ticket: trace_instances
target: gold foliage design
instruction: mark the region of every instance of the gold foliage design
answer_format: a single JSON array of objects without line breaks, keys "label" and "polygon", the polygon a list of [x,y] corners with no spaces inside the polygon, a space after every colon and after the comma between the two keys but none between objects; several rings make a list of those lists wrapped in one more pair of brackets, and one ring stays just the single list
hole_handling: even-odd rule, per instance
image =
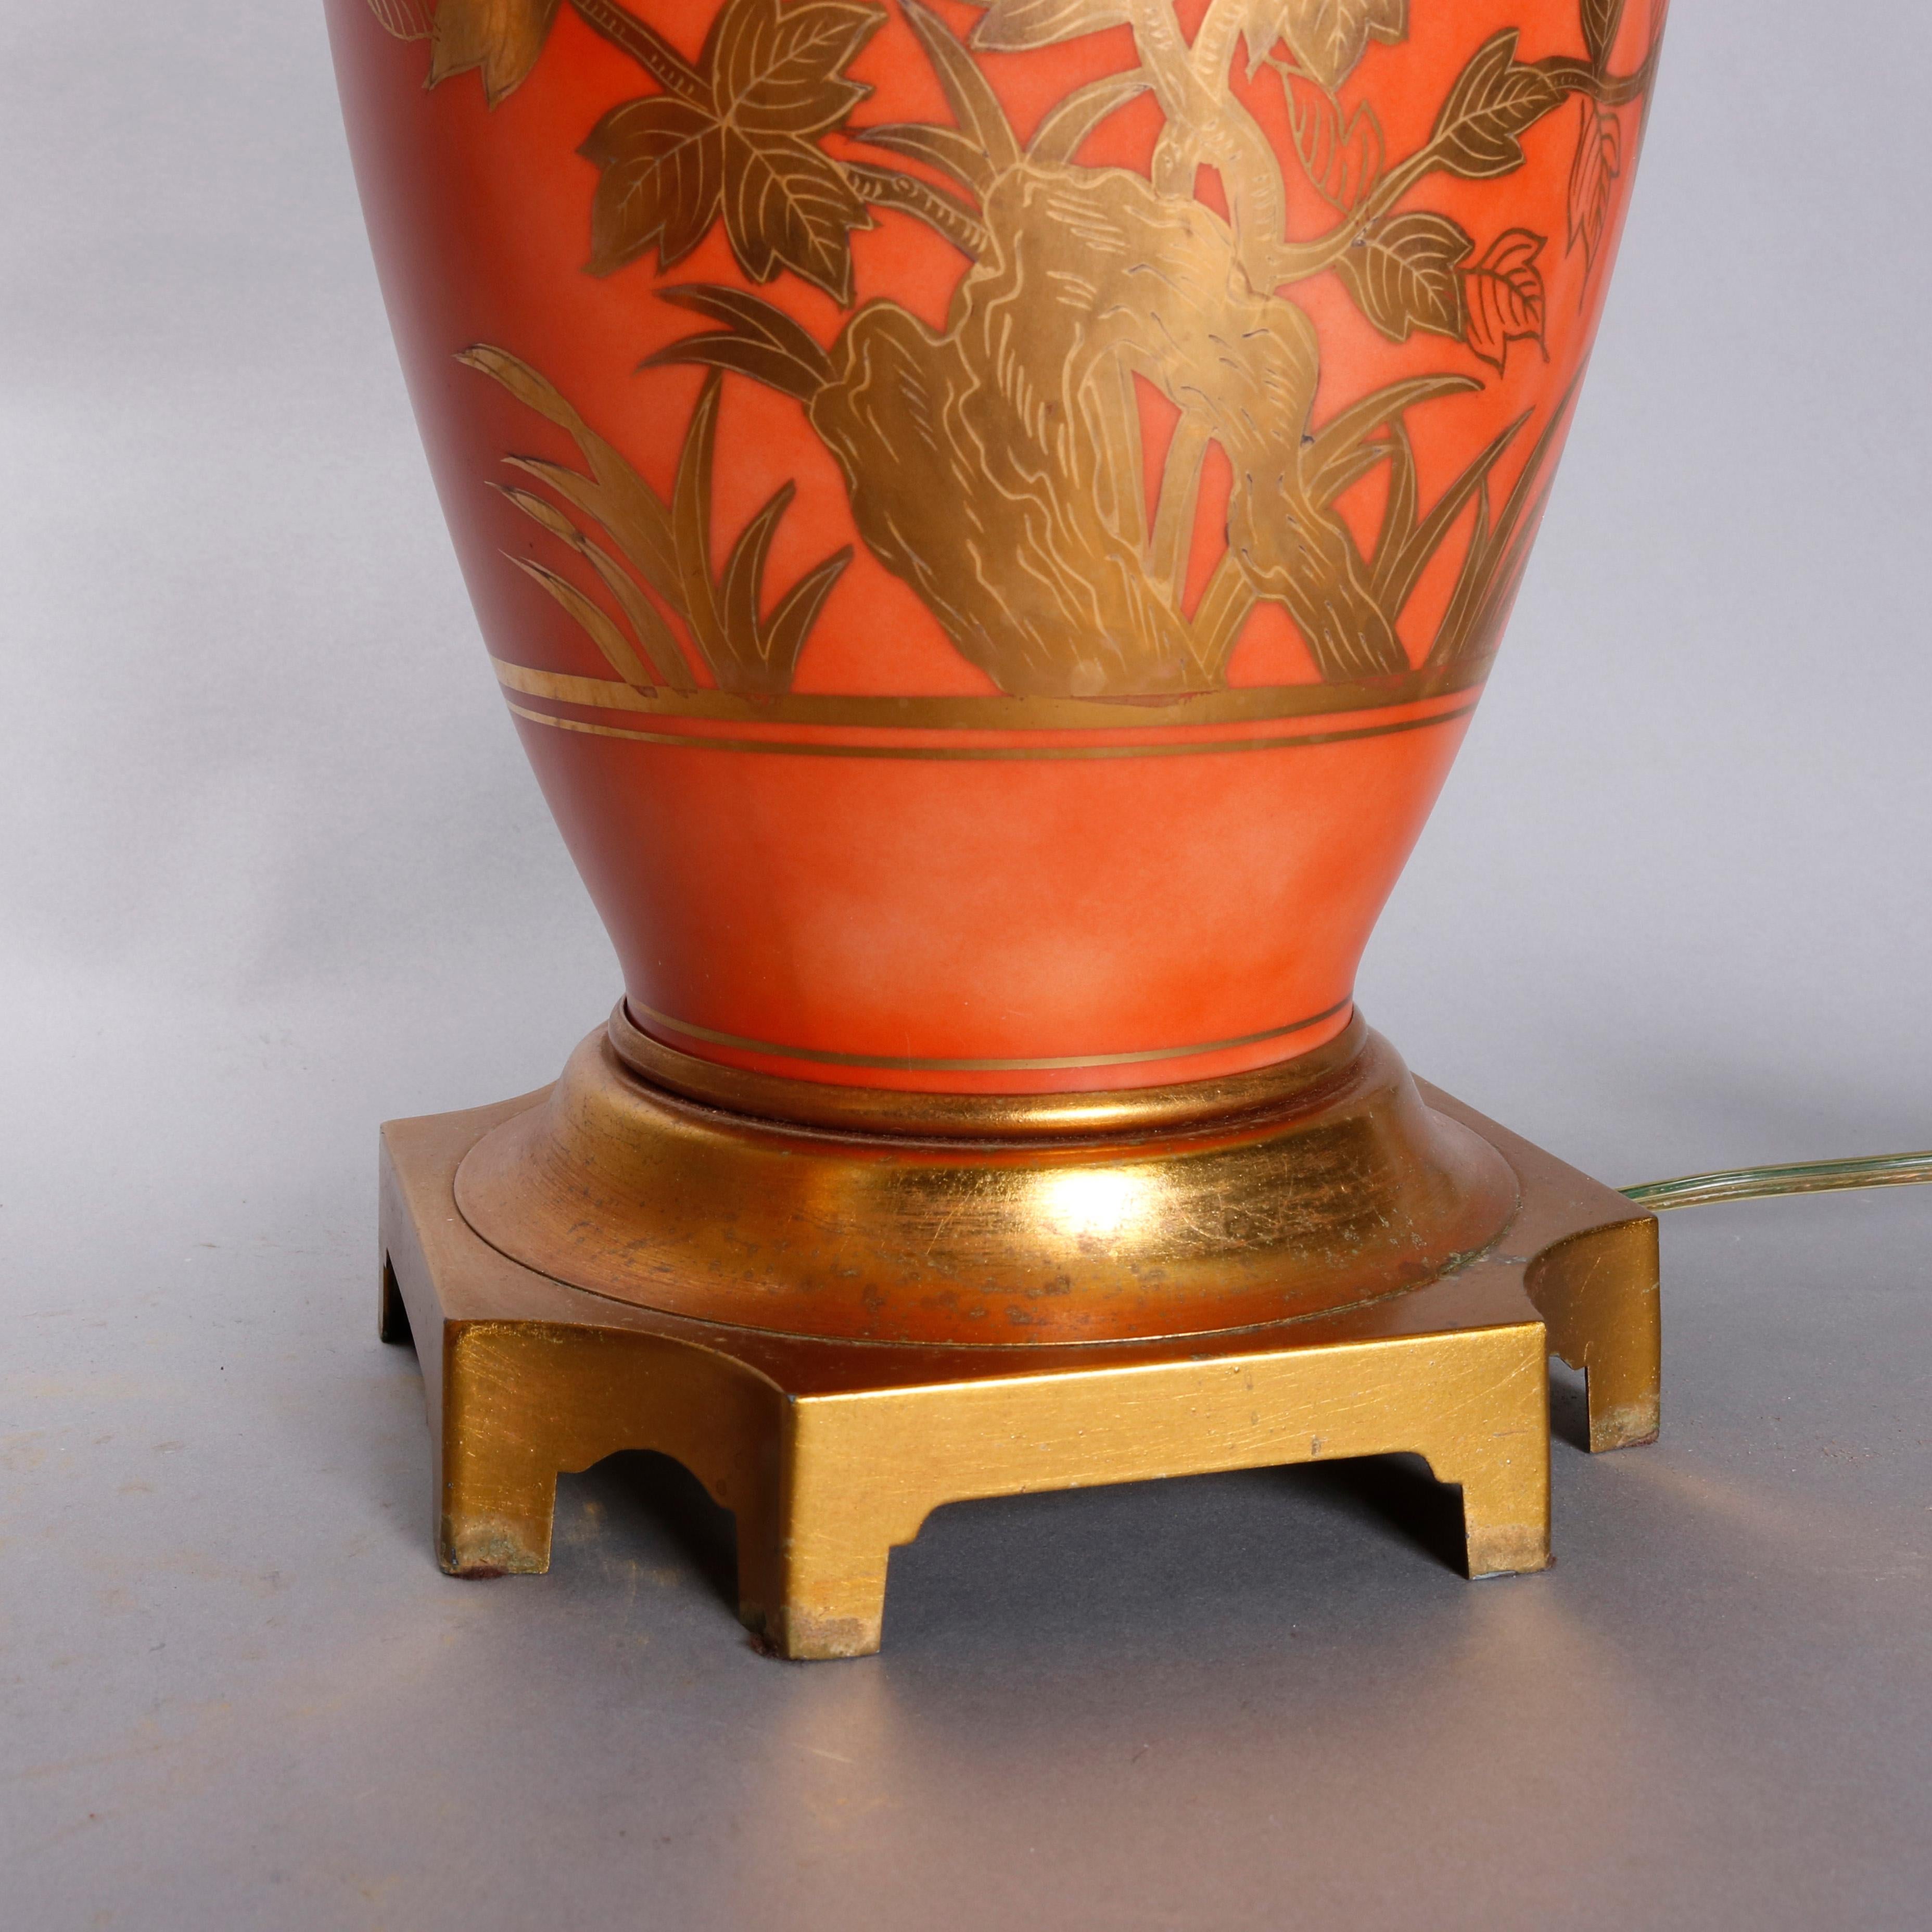
[{"label": "gold foliage design", "polygon": [[399,39],[428,39],[431,43],[430,85],[464,72],[480,70],[487,99],[493,107],[521,82],[535,66],[559,8],[560,0],[369,0],[379,22]]},{"label": "gold foliage design", "polygon": [[1473,353],[1500,372],[1505,368],[1508,345],[1526,340],[1544,346],[1546,301],[1544,286],[1537,265],[1546,238],[1523,228],[1512,228],[1500,235],[1467,276],[1468,314],[1465,332]]},{"label": "gold foliage design", "polygon": [[883,9],[853,0],[807,0],[782,8],[778,0],[727,0],[694,67],[681,68],[679,87],[618,106],[599,122],[580,151],[602,171],[592,212],[592,272],[607,274],[655,247],[661,270],[668,269],[696,247],[722,215],[736,262],[751,280],[764,284],[788,268],[848,305],[852,296],[848,234],[873,222],[861,190],[814,142],[839,124],[869,90],[844,77],[842,69],[884,20]]},{"label": "gold foliage design", "polygon": [[1388,44],[1401,40],[1406,35],[1408,0],[1250,0],[1242,26],[1250,51],[1251,70],[1258,68],[1277,38],[1286,44],[1300,70],[1324,88],[1334,89],[1348,77],[1364,56],[1371,37]]},{"label": "gold foliage design", "polygon": [[[711,564],[710,484],[722,384],[748,379],[794,398],[842,470],[860,537],[1006,695],[1028,699],[1154,698],[1223,688],[1232,646],[1258,602],[1285,608],[1327,683],[1402,685],[1414,662],[1397,632],[1430,560],[1455,543],[1461,559],[1422,668],[1477,673],[1499,636],[1540,513],[1569,398],[1545,420],[1498,506],[1491,478],[1526,427],[1511,423],[1429,505],[1421,501],[1407,418],[1546,340],[1545,236],[1519,226],[1478,239],[1418,195],[1432,176],[1492,182],[1526,165],[1525,136],[1568,102],[1580,116],[1564,245],[1597,267],[1627,162],[1626,110],[1647,108],[1664,5],[1649,0],[1642,58],[1619,72],[1628,0],[1576,0],[1576,53],[1524,62],[1508,27],[1472,49],[1418,149],[1393,155],[1372,107],[1340,93],[1376,46],[1406,38],[1412,0],[1211,0],[1190,40],[1168,0],[983,0],[965,40],[920,0],[892,0],[931,64],[947,115],[932,122],[854,124],[868,91],[848,70],[888,15],[876,0],[724,0],[695,53],[682,52],[616,0],[369,0],[390,32],[430,40],[430,81],[475,68],[493,105],[530,72],[561,4],[635,61],[656,87],[604,113],[580,149],[596,166],[589,269],[610,275],[650,257],[662,276],[720,226],[747,283],[797,277],[848,311],[829,345],[750,288],[658,283],[651,292],[705,324],[649,360],[706,370],[670,500],[661,500],[541,375],[500,350],[475,349],[464,358],[573,436],[588,473],[520,457],[508,500],[587,568],[601,597],[532,557],[516,560],[595,640],[619,677],[642,688],[682,688],[698,664],[725,691],[781,692],[849,552],[826,559],[766,610],[762,577],[789,485],[740,532],[722,573]],[[1461,345],[1468,366],[1396,383],[1316,419],[1322,345],[1292,286],[1333,274],[1369,324],[1394,343],[1422,333]],[[965,260],[947,316],[936,329],[890,299],[854,304],[850,238],[883,208],[922,221]],[[1139,64],[1072,90],[1020,142],[975,56],[1015,54],[1125,26]],[[1162,120],[1149,173],[1080,164],[1081,143],[1111,113],[1146,94]],[[1190,566],[1210,452],[1232,476],[1222,549],[1202,588]],[[1279,153],[1233,88],[1235,65],[1282,88],[1293,152]],[[1386,496],[1372,543],[1358,539],[1339,500],[1377,473]],[[1286,211],[1306,188],[1333,212],[1326,233],[1290,242]],[[1143,448],[1140,396],[1151,389],[1177,422],[1162,456]],[[1217,172],[1228,214],[1197,198],[1202,168]]]},{"label": "gold foliage design", "polygon": [[1621,26],[1626,0],[1580,0],[1581,28],[1590,61],[1599,69],[1605,68]]},{"label": "gold foliage design", "polygon": [[[718,688],[752,695],[787,689],[802,645],[826,594],[850,560],[849,549],[835,554],[795,583],[767,616],[761,615],[765,564],[771,539],[795,492],[788,483],[765,503],[736,538],[722,574],[712,568],[711,485],[720,377],[708,380],[686,436],[671,500],[668,503],[538,372],[502,350],[478,345],[459,358],[570,434],[590,466],[587,473],[538,458],[512,455],[508,465],[544,487],[548,496],[517,485],[499,485],[511,502],[588,562],[622,614],[622,622],[548,566],[512,554],[512,560],[550,593],[595,642],[618,678],[640,691],[692,689],[694,682],[666,613],[678,622]],[[560,503],[603,532],[611,548],[591,541]]]},{"label": "gold foliage design", "polygon": [[1616,185],[1623,171],[1622,124],[1618,117],[1586,99],[1579,102],[1580,127],[1577,145],[1569,182],[1568,247],[1582,247],[1587,261],[1593,263],[1603,241],[1614,204]]}]

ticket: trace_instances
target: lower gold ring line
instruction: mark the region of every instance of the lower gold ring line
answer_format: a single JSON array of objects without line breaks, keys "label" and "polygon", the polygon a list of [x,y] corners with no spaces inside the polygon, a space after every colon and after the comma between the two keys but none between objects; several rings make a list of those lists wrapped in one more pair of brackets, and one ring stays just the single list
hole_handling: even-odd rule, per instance
[{"label": "lower gold ring line", "polygon": [[658,1028],[711,1044],[777,1058],[886,1070],[956,1072],[1042,1072],[1082,1070],[1189,1059],[1264,1043],[1307,1030],[1348,1010],[1352,1004],[1352,994],[1315,1015],[1249,1034],[1204,1043],[1088,1056],[995,1059],[935,1058],[846,1053],[774,1044],[705,1028],[663,1014],[638,1003],[627,1001],[634,1024],[640,1018]]},{"label": "lower gold ring line", "polygon": [[1142,745],[1025,746],[886,746],[756,739],[730,739],[694,733],[649,732],[589,722],[532,710],[506,698],[507,707],[519,718],[566,732],[674,748],[784,755],[916,760],[976,761],[1051,761],[1196,755],[1328,746],[1444,724],[1468,717],[1477,709],[1475,701],[1428,716],[1345,730],[1257,738]]}]

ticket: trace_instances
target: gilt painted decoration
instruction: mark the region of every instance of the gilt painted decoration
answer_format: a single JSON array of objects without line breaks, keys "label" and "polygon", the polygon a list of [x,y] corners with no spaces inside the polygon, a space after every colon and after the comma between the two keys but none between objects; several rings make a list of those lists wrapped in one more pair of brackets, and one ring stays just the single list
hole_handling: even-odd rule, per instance
[{"label": "gilt painted decoration", "polygon": [[[1662,0],[334,0],[338,62],[399,336],[500,682],[621,954],[638,1021],[690,1048],[814,1078],[974,1087],[1167,1079],[1264,1061],[1328,1037],[1346,1020],[1355,956],[1435,795],[1496,651],[1550,492],[1618,236],[1658,61]],[[662,753],[746,754],[701,778]],[[1042,959],[1049,942],[1085,950],[1087,976]]]}]

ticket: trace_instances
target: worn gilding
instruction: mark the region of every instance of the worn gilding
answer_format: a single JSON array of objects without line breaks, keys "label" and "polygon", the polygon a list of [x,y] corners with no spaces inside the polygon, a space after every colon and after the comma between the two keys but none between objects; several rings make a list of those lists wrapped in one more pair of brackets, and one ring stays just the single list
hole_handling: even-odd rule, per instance
[{"label": "worn gilding", "polygon": [[623,1449],[652,1449],[682,1461],[736,1519],[739,1614],[772,1648],[790,1658],[856,1657],[880,1646],[890,1556],[940,1505],[965,1498],[1407,1450],[1460,1490],[1469,1576],[1538,1570],[1550,1562],[1548,1353],[1584,1370],[1593,1450],[1648,1439],[1658,1418],[1656,1222],[1618,1196],[1430,1089],[1431,1109],[1482,1140],[1507,1166],[1521,1202],[1508,1240],[1436,1282],[1352,1310],[1215,1336],[1013,1349],[806,1340],[691,1319],[572,1287],[510,1258],[482,1239],[456,1210],[456,1172],[470,1150],[530,1108],[530,1100],[387,1126],[382,1137],[383,1334],[416,1343],[424,1372],[436,1473],[436,1550],[452,1574],[482,1576],[548,1568],[556,1478]]},{"label": "worn gilding", "polygon": [[[1107,1106],[1069,1096],[1060,1135],[1042,1135],[1057,1102],[904,1096],[892,1132],[725,1113],[638,1078],[606,1032],[586,1040],[545,1101],[494,1130],[467,1156],[456,1197],[468,1223],[502,1252],[565,1282],[638,1304],[734,1325],[856,1340],[1016,1346],[1185,1334],[1286,1319],[1411,1289],[1461,1265],[1498,1238],[1515,1208],[1516,1188],[1506,1163],[1478,1136],[1425,1108],[1400,1058],[1357,1018],[1332,1049],[1197,1096],[1195,1119],[1171,1089],[1136,1129],[1129,1096]],[[796,1083],[746,1082],[775,1112]]]}]

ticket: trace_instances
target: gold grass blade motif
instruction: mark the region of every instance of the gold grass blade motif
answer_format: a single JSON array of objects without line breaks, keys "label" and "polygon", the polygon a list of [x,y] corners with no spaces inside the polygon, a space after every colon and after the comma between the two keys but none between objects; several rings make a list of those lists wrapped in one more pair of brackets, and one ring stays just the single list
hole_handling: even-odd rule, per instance
[{"label": "gold grass blade motif", "polygon": [[[689,679],[673,674],[670,668],[682,666],[682,656],[667,623],[629,572],[601,547],[588,541],[572,522],[547,500],[512,485],[494,486],[512,502],[590,563],[620,604],[641,648],[641,655],[632,654],[628,640],[617,637],[619,654],[615,656],[602,627],[589,627],[625,680],[646,690],[662,682],[677,689],[688,686]],[[555,596],[554,572],[538,578]],[[514,465],[539,474],[537,466],[510,459]],[[578,612],[569,599],[560,599],[574,614]]]},{"label": "gold grass blade motif", "polygon": [[846,131],[855,140],[928,166],[946,174],[976,195],[990,190],[997,173],[985,152],[958,129],[937,124],[887,124],[849,128]]},{"label": "gold grass blade motif", "polygon": [[1406,430],[1398,423],[1392,456],[1394,467],[1383,525],[1378,536],[1375,558],[1375,589],[1384,608],[1398,615],[1406,608],[1420,575],[1445,538],[1450,526],[1484,485],[1490,470],[1513,441],[1528,418],[1526,413],[1507,426],[1445,490],[1426,518],[1416,520],[1417,496],[1413,451]]},{"label": "gold grass blade motif", "polygon": [[[1500,640],[1554,480],[1544,473],[1568,419],[1581,382],[1580,371],[1565,391],[1532,451],[1498,518],[1491,523],[1489,490],[1490,452],[1478,460],[1484,469],[1476,493],[1476,520],[1456,585],[1425,664],[1432,667],[1467,662],[1490,655]],[[1504,434],[1513,437],[1519,422]]]},{"label": "gold grass blade motif", "polygon": [[1150,89],[1153,81],[1143,70],[1102,77],[1075,91],[1042,116],[1027,150],[1029,160],[1040,165],[1071,165],[1078,146],[1100,122],[1120,107]]},{"label": "gold grass blade motif", "polygon": [[598,646],[607,661],[625,681],[647,692],[655,687],[629,643],[606,613],[574,584],[544,564],[512,555],[509,560],[543,587],[574,619]]},{"label": "gold grass blade motif", "polygon": [[984,155],[993,175],[1017,166],[1022,158],[1019,145],[998,97],[968,51],[940,17],[917,0],[900,0],[904,16],[924,48],[962,136]]},{"label": "gold grass blade motif", "polygon": [[506,462],[550,490],[604,532],[624,561],[592,542],[551,500],[512,484],[496,486],[514,506],[590,564],[622,612],[628,631],[579,586],[540,562],[512,556],[584,629],[621,680],[640,690],[693,688],[681,646],[648,589],[684,624],[694,648],[719,688],[742,694],[772,694],[789,689],[799,657],[824,601],[852,555],[848,546],[808,572],[763,616],[763,580],[771,540],[796,490],[788,482],[754,514],[734,543],[722,575],[714,578],[710,565],[712,474],[722,371],[712,371],[686,434],[671,503],[668,506],[541,374],[504,350],[480,344],[460,353],[459,362],[491,377],[522,402],[568,432],[592,466],[588,476],[540,458],[512,455]]}]

